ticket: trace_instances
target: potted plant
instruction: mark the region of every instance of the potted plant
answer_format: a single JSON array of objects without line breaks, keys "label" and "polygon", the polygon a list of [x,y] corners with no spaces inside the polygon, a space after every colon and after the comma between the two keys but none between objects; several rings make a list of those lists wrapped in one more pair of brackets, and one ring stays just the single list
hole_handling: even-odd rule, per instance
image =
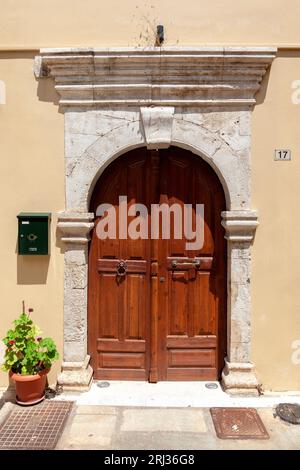
[{"label": "potted plant", "polygon": [[30,317],[30,313],[34,310],[29,308],[29,313],[24,312],[13,322],[15,328],[8,331],[3,341],[6,347],[3,366],[4,370],[9,372],[10,377],[15,381],[16,389],[16,400],[18,404],[25,405],[32,405],[40,402],[45,398],[46,378],[52,364],[59,356],[54,341],[48,337],[43,338],[39,329],[33,322]]}]

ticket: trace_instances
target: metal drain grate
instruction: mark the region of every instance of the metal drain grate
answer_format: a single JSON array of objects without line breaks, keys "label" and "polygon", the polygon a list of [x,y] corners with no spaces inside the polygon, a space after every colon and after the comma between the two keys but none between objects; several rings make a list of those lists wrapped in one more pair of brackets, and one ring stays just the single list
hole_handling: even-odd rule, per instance
[{"label": "metal drain grate", "polygon": [[61,436],[67,418],[71,411],[74,402],[68,401],[46,401],[41,404],[28,408],[17,408],[13,409],[0,428],[0,449],[5,449],[9,450],[18,449],[45,450],[49,450],[54,449],[60,436]]},{"label": "metal drain grate", "polygon": [[217,436],[222,439],[268,439],[269,436],[261,419],[257,412],[257,410],[253,408],[223,408],[211,408],[210,410]]}]

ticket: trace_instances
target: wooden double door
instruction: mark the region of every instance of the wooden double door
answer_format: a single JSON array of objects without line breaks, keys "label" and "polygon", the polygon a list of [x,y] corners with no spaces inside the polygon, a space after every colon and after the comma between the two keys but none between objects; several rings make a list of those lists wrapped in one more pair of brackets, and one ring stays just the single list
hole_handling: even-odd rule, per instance
[{"label": "wooden double door", "polygon": [[[172,147],[166,150],[150,151],[143,148],[132,151],[120,157],[106,169],[96,184],[91,201],[91,209],[95,214],[100,204],[106,203],[113,205],[117,223],[116,236],[104,239],[97,236],[97,225],[107,217],[107,211],[96,217],[89,251],[88,326],[89,349],[95,379],[135,380],[218,380],[226,352],[226,244],[221,223],[221,211],[225,209],[225,201],[222,186],[210,166],[200,158],[187,151]],[[162,218],[158,235],[151,234],[154,204],[181,207],[184,215],[184,204],[192,204],[193,226],[196,222],[196,204],[204,204],[204,243],[202,247],[188,250],[186,236],[179,238],[174,229],[175,216],[171,210],[170,233],[162,234]],[[148,228],[148,236],[143,235],[139,238],[126,236],[127,228],[132,223],[136,234],[142,228]],[[133,204],[143,204],[147,209],[147,215],[142,211],[129,210]]]}]

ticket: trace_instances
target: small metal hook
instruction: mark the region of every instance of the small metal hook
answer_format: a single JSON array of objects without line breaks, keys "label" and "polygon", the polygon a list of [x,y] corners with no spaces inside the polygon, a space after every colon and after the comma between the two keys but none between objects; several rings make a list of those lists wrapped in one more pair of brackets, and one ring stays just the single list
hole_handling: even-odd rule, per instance
[{"label": "small metal hook", "polygon": [[164,41],[164,26],[162,25],[157,25],[156,40],[155,45],[157,46],[161,46]]}]

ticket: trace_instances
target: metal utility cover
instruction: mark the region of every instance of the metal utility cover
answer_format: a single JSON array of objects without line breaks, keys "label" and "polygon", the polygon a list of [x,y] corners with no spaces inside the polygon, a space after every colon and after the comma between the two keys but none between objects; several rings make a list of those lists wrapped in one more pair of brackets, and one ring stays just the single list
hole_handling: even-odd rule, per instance
[{"label": "metal utility cover", "polygon": [[293,424],[300,424],[300,404],[281,403],[276,407],[276,414],[283,420]]},{"label": "metal utility cover", "polygon": [[46,401],[41,404],[33,406],[29,408],[15,407],[8,416],[0,428],[0,450],[14,450],[18,449],[22,450],[50,450],[54,449],[63,430],[68,416],[70,413],[74,402],[70,401]]},{"label": "metal utility cover", "polygon": [[221,439],[268,439],[269,436],[263,423],[255,408],[225,408],[219,407],[221,408],[211,408],[210,411],[216,432],[217,436]]}]

